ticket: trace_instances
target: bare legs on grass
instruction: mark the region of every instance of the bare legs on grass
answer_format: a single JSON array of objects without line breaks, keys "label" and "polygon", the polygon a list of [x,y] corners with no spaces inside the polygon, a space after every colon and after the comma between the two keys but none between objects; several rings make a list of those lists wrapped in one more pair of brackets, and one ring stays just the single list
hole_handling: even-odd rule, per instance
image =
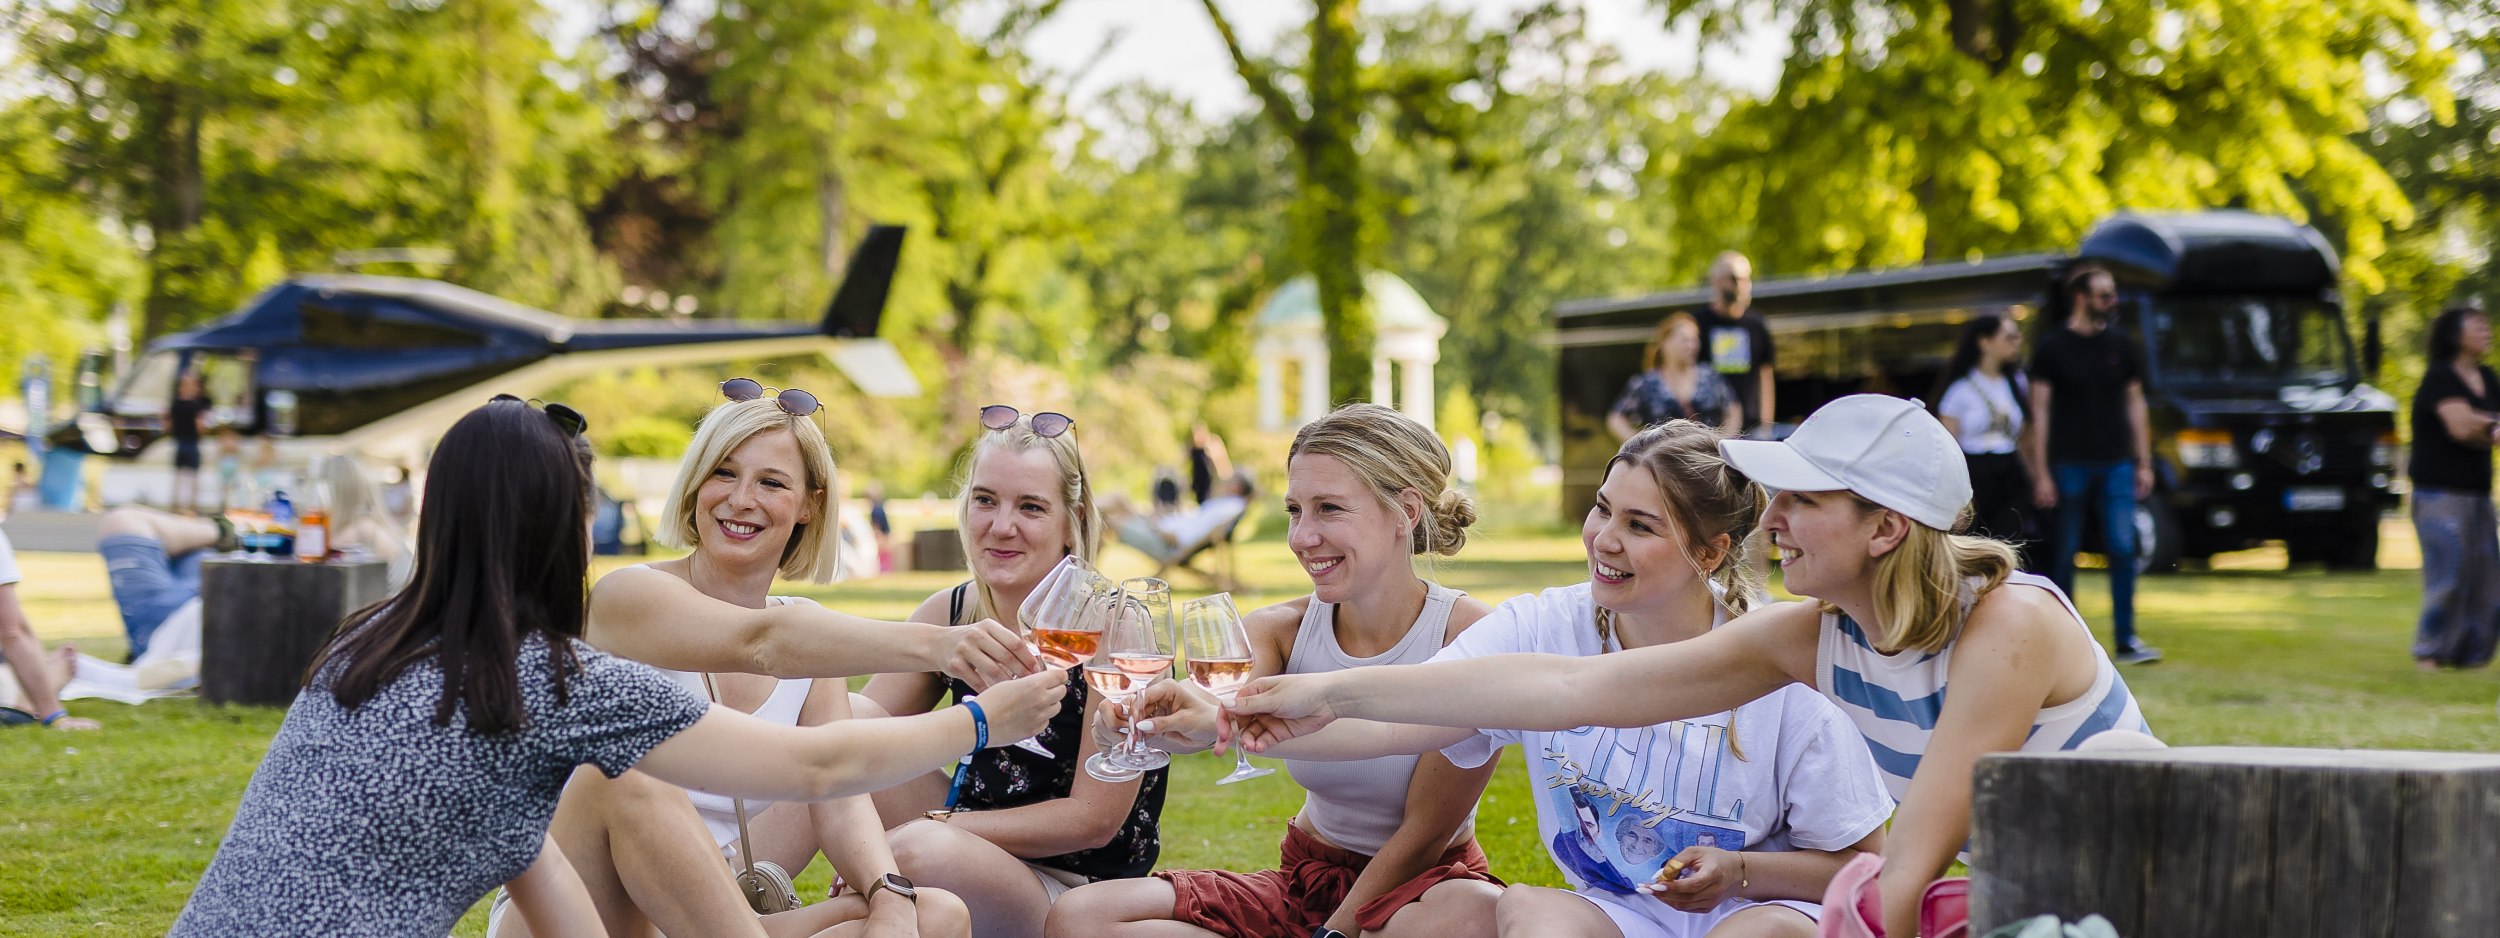
[{"label": "bare legs on grass", "polygon": [[[642,938],[653,935],[794,938],[798,936],[844,936],[860,933],[868,906],[857,894],[815,902],[795,911],[758,919],[732,883],[728,867],[683,790],[634,771],[611,780],[594,767],[582,767],[565,790],[551,831],[588,889],[610,936]],[[815,834],[804,803],[780,803],[751,820],[758,858],[781,863],[795,873],[816,855]],[[970,924],[962,903],[943,891],[923,889],[916,907],[923,938],[967,935]],[[508,916],[494,938],[528,938],[516,916]]]}]

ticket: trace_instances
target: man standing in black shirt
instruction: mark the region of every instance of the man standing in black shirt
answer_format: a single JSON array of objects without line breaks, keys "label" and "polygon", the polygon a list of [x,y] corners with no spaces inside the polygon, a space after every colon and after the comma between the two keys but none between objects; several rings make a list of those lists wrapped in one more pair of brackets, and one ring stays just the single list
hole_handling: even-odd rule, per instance
[{"label": "man standing in black shirt", "polygon": [[1714,368],[1736,391],[1741,404],[1743,429],[1748,432],[1773,424],[1775,410],[1774,385],[1774,351],[1771,336],[1762,317],[1750,310],[1751,266],[1744,254],[1731,250],[1720,253],[1709,271],[1713,295],[1707,306],[1690,311],[1703,331],[1699,361]]},{"label": "man standing in black shirt", "polygon": [[2133,343],[2110,326],[2118,295],[2114,278],[2107,269],[2088,263],[2077,265],[2064,280],[2069,317],[2038,344],[2030,371],[2031,425],[2025,444],[2032,452],[2034,499],[2039,508],[2056,510],[2057,525],[2049,576],[2071,596],[2074,592],[2075,561],[2087,512],[2096,512],[2101,524],[2113,605],[2114,660],[2125,664],[2159,661],[2160,651],[2139,641],[2134,630],[2133,597],[2136,574],[2135,504],[2150,494],[2153,485],[2142,361]]},{"label": "man standing in black shirt", "polygon": [[202,463],[201,436],[206,415],[211,412],[211,404],[205,392],[203,379],[196,367],[185,367],[178,376],[175,397],[169,402],[166,414],[167,430],[175,445],[174,461],[175,473],[170,507],[177,513],[192,513],[199,510],[198,473]]}]

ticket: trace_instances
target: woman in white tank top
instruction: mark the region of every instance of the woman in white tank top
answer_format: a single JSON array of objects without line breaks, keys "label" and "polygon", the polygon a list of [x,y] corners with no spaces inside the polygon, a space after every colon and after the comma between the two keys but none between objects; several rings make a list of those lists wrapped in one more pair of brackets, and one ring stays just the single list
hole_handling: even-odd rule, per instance
[{"label": "woman in white tank top", "polygon": [[2151,743],[2136,703],[2088,628],[2052,585],[2013,573],[2013,551],[2001,542],[1949,534],[1969,503],[1971,489],[1959,446],[1935,418],[1909,400],[1858,394],[1826,404],[1784,441],[1721,443],[1727,461],[1775,494],[1761,523],[1781,552],[1785,588],[1816,601],[1770,606],[1689,641],[1585,659],[1542,655],[1502,655],[1407,668],[1268,679],[1244,688],[1233,705],[1251,750],[1315,731],[1338,717],[1432,725],[1548,731],[1583,725],[1635,726],[1716,712],[1764,697],[1792,683],[1815,687],[1851,719],[1900,799],[1886,838],[1880,886],[1885,933],[1915,934],[1922,891],[1947,869],[1968,838],[1973,766],[1987,752],[2073,748],[2115,730],[2128,746]]},{"label": "woman in white tank top", "polygon": [[[1312,934],[1321,927],[1345,934],[1440,936],[1499,886],[1472,835],[1473,810],[1494,765],[1462,770],[1434,754],[1393,756],[1361,762],[1287,764],[1309,795],[1284,836],[1282,868],[1254,873],[1207,870],[1162,871],[1150,879],[1105,882],[1077,888],[1059,901],[1046,924],[1050,936],[1119,936],[1136,932],[1171,934],[1177,925],[1228,938]],[[1416,556],[1457,552],[1475,512],[1464,495],[1448,487],[1449,455],[1432,432],[1388,407],[1355,403],[1302,428],[1288,454],[1288,544],[1312,580],[1314,593],[1248,614],[1255,675],[1330,672],[1358,666],[1418,663],[1428,659],[1491,608],[1417,575]],[[1163,739],[1181,751],[1205,748],[1205,742]]]},{"label": "woman in white tank top", "polygon": [[[1022,651],[1022,641],[991,622],[955,628],[863,620],[833,612],[805,599],[769,595],[776,576],[824,583],[834,570],[833,460],[817,425],[767,398],[719,405],[698,427],[663,515],[659,539],[693,548],[685,558],[624,568],[605,577],[593,588],[585,637],[602,650],[652,665],[724,705],[777,722],[812,726],[850,717],[852,710],[844,676],[890,669],[976,673],[984,667],[1008,667]],[[634,771],[610,780],[595,770],[574,773],[550,831],[584,881],[604,923],[611,929],[647,928],[678,936],[767,934],[730,876],[743,866],[733,800],[675,787]],[[854,885],[898,871],[870,795],[826,802],[746,802],[752,858],[799,872],[820,852]],[[916,898],[881,888],[868,898],[854,891],[774,916],[773,933],[809,933],[863,918],[930,937],[965,935],[970,917],[959,898],[937,889],[918,889]],[[526,935],[518,916],[498,916],[489,933],[496,938]]]}]

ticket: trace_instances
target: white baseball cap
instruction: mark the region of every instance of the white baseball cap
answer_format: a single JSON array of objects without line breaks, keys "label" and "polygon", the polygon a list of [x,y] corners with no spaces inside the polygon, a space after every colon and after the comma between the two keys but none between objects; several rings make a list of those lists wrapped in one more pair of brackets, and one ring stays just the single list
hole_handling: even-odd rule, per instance
[{"label": "white baseball cap", "polygon": [[1720,442],[1721,453],[1732,466],[1769,490],[1807,492],[1847,490],[1868,501],[1896,511],[1926,526],[1950,532],[1973,495],[1967,467],[1956,439],[1917,401],[1875,393],[1841,397],[1817,409],[1782,442],[1731,440]]}]

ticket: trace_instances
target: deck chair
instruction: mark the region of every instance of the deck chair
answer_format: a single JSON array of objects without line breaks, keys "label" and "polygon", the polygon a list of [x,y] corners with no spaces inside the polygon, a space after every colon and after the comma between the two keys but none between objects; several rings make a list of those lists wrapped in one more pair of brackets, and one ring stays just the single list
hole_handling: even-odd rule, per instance
[{"label": "deck chair", "polygon": [[[1216,591],[1231,592],[1239,587],[1234,546],[1256,534],[1261,505],[1254,498],[1234,520],[1199,543],[1183,549],[1175,559],[1161,562],[1154,576],[1168,581],[1174,572],[1184,570],[1206,580]],[[1203,570],[1200,564],[1200,558],[1207,558]]]}]

